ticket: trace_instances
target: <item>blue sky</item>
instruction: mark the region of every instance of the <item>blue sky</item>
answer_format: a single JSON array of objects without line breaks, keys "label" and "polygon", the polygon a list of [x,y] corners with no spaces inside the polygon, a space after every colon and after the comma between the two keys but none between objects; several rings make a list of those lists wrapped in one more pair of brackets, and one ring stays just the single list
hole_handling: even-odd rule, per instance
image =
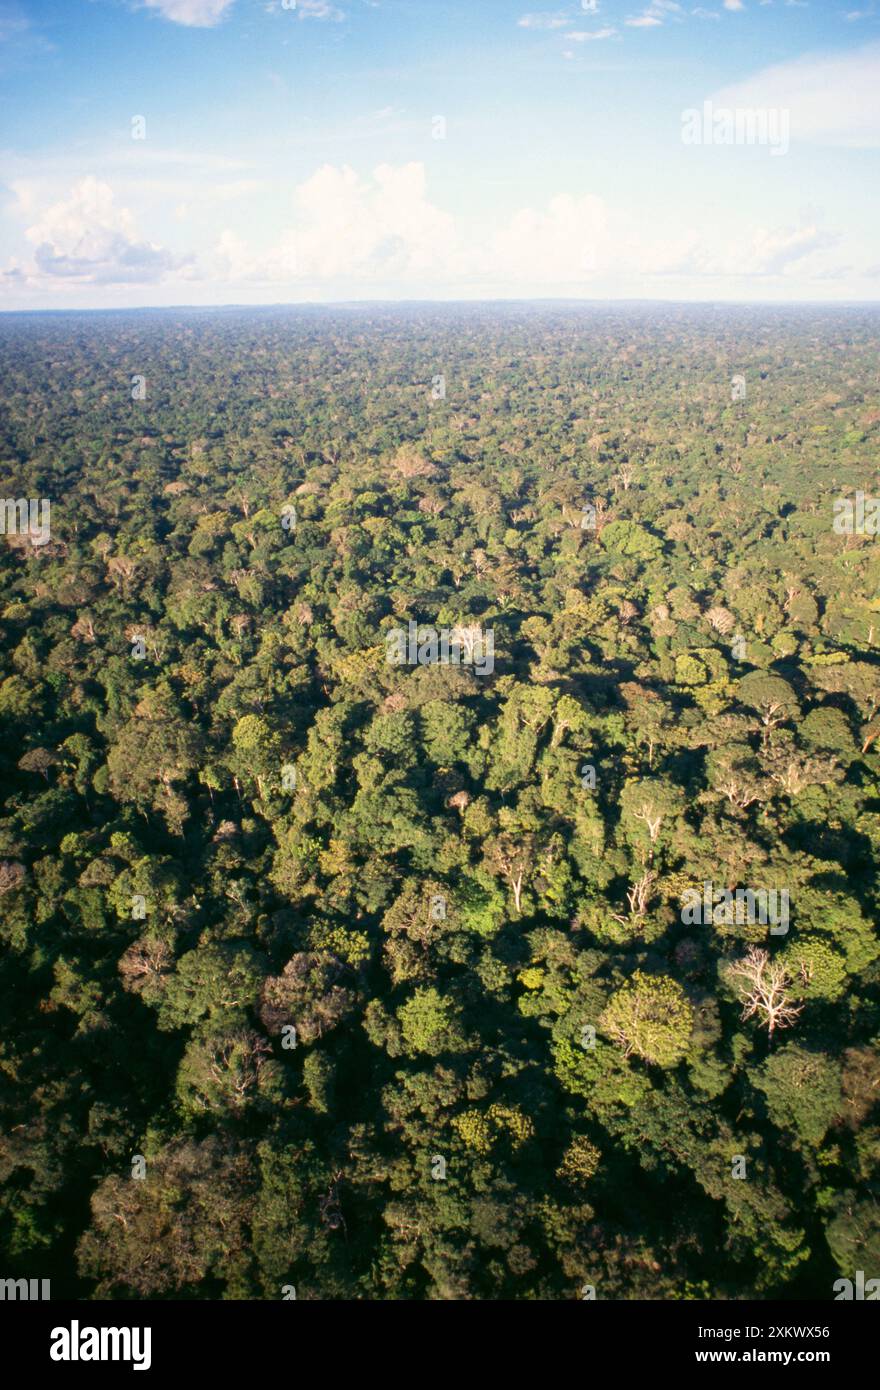
[{"label": "blue sky", "polygon": [[880,0],[706,0],[701,6],[666,0],[583,0],[544,6],[493,0],[133,0],[0,0],[0,309],[321,301],[373,298],[629,297],[670,299],[865,300],[880,297]]}]

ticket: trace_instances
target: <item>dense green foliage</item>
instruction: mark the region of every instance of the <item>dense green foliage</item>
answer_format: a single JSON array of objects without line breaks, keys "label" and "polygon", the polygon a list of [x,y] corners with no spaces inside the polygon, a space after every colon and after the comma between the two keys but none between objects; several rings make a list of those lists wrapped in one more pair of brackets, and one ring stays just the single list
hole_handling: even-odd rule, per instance
[{"label": "dense green foliage", "polygon": [[[880,565],[874,536],[834,532],[833,500],[870,488],[880,426],[877,311],[416,306],[396,308],[10,316],[0,323],[2,496],[52,499],[51,540],[0,537],[2,670],[0,1229],[5,1274],[52,1275],[56,1295],[300,1298],[578,1298],[587,1284],[602,1298],[829,1297],[836,1276],[880,1275],[880,946],[875,928],[880,838]],[[385,634],[410,622],[493,632],[495,666],[390,664]],[[685,922],[680,904],[709,885],[789,894],[787,931],[729,913]]]}]

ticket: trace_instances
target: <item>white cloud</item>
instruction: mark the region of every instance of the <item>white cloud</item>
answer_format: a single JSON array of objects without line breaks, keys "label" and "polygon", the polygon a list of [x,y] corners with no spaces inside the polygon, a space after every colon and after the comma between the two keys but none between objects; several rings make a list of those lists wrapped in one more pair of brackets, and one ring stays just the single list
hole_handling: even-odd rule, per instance
[{"label": "white cloud", "polygon": [[217,271],[224,280],[234,282],[257,278],[259,268],[256,258],[252,255],[243,239],[227,228],[221,234],[213,252]]},{"label": "white cloud", "polygon": [[343,11],[326,0],[297,0],[296,10],[299,20],[312,19],[339,22],[345,18]]},{"label": "white cloud", "polygon": [[557,13],[540,12],[525,14],[517,20],[518,27],[533,29],[556,29],[566,26],[570,21],[565,15]]},{"label": "white cloud", "polygon": [[665,236],[653,234],[650,241],[643,241],[641,229],[616,228],[611,255],[615,268],[623,272],[628,265],[641,277],[685,277],[693,284],[710,281],[736,283],[741,293],[743,281],[761,282],[769,278],[799,275],[807,282],[834,275],[836,271],[821,262],[808,259],[839,245],[840,236],[812,224],[793,227],[754,227],[721,245],[716,235],[702,234],[692,228]]},{"label": "white cloud", "polygon": [[215,266],[221,278],[269,283],[300,282],[370,285],[434,283],[439,291],[476,282],[494,285],[583,283],[591,278],[611,245],[604,202],[593,194],[577,197],[565,193],[551,199],[545,209],[521,208],[484,240],[465,244],[452,217],[428,200],[424,165],[412,163],[397,167],[379,165],[368,180],[360,178],[351,167],[325,165],[295,190],[296,221],[268,251],[257,253],[237,233],[225,230],[215,248]]},{"label": "white cloud", "polygon": [[[140,0],[140,4],[145,8],[156,11],[165,19],[187,27],[214,27],[231,9],[236,0]],[[269,14],[284,11],[301,21],[313,19],[340,22],[345,18],[343,11],[329,0],[295,0],[295,4],[288,7],[281,5],[280,0],[270,0],[265,7]]]},{"label": "white cloud", "polygon": [[811,55],[769,67],[740,83],[729,86],[712,95],[716,106],[789,110],[792,146],[801,141],[858,148],[873,148],[880,145],[880,103],[876,100],[880,82],[880,44],[874,43],[856,50],[834,55]]},{"label": "white cloud", "polygon": [[723,0],[723,8],[729,11],[741,11],[745,9],[745,6],[742,0]]},{"label": "white cloud", "polygon": [[802,272],[808,281],[833,272],[823,259],[807,259],[836,245],[839,238],[815,226],[746,228],[725,247],[711,231],[692,228],[646,229],[643,223],[612,209],[599,195],[559,193],[541,207],[522,207],[480,238],[464,238],[451,217],[428,200],[424,165],[380,166],[365,180],[349,167],[325,165],[295,190],[296,220],[268,251],[256,252],[239,234],[225,230],[214,249],[214,270],[222,281],[271,285],[296,284],[343,297],[351,285],[362,295],[391,284],[404,296],[408,286],[432,287],[437,295],[466,292],[514,294],[597,292],[629,278],[649,282],[661,277],[687,277],[691,283],[760,281]]},{"label": "white cloud", "polygon": [[614,27],[607,26],[595,31],[574,31],[570,32],[565,35],[566,39],[579,43],[586,42],[604,40],[616,36],[618,31]]},{"label": "white cloud", "polygon": [[[193,257],[182,258],[142,237],[132,214],[108,183],[90,175],[54,198],[36,180],[19,180],[13,187],[29,253],[8,264],[1,278],[10,294],[86,295],[97,286],[135,303],[129,287],[143,286],[153,302],[175,302],[167,287],[177,284],[189,303],[195,290],[204,302],[272,298],[447,297],[650,294],[654,285],[663,293],[776,293],[791,285],[802,295],[812,284],[860,274],[828,254],[841,238],[813,223],[756,226],[743,219],[721,237],[712,222],[689,226],[677,216],[660,225],[610,205],[593,192],[560,192],[540,205],[522,206],[486,226],[455,218],[431,200],[423,163],[380,164],[367,175],[345,165],[325,164],[291,190],[277,189],[276,208],[290,199],[292,215],[268,240],[245,208],[234,212],[235,202],[253,196],[249,180],[229,180],[215,186],[211,208],[230,207],[237,220],[214,238],[213,250],[201,255],[197,274]],[[171,226],[204,224],[207,203],[200,189],[178,197],[167,212]]]},{"label": "white cloud", "polygon": [[625,18],[624,23],[630,27],[660,27],[668,17],[678,22],[682,14],[682,6],[675,0],[653,0],[639,16]]},{"label": "white cloud", "polygon": [[490,242],[482,271],[492,278],[514,283],[557,284],[583,281],[591,277],[600,266],[606,249],[608,216],[606,206],[601,198],[590,194],[577,198],[569,194],[561,194],[551,199],[545,211],[528,208],[518,211]]},{"label": "white cloud", "polygon": [[654,238],[650,244],[645,244],[636,233],[619,244],[619,254],[630,262],[640,276],[652,277],[661,276],[692,276],[701,274],[704,268],[699,236],[695,231],[689,230],[676,235]]},{"label": "white cloud", "polygon": [[162,17],[178,24],[190,27],[211,27],[216,25],[233,4],[235,0],[142,0],[143,5],[149,9],[158,11]]},{"label": "white cloud", "polygon": [[521,208],[489,241],[485,252],[466,258],[471,278],[484,284],[504,286],[509,291],[526,286],[531,294],[553,286],[564,292],[600,291],[633,277],[645,285],[658,278],[686,278],[692,286],[727,280],[741,287],[743,282],[800,275],[808,282],[837,274],[820,254],[838,245],[840,237],[811,223],[792,227],[747,227],[725,247],[713,231],[686,227],[645,230],[645,224],[612,208],[600,196],[558,194],[543,209]]},{"label": "white cloud", "polygon": [[397,167],[378,165],[369,181],[362,180],[349,166],[324,165],[295,190],[296,225],[286,230],[270,251],[259,255],[252,253],[238,236],[225,231],[215,250],[224,275],[269,281],[306,280],[410,281],[419,276],[451,273],[455,268],[456,239],[453,218],[427,200],[424,164],[414,162]]},{"label": "white cloud", "polygon": [[[154,283],[173,271],[183,269],[183,263],[166,250],[147,241],[138,240],[131,212],[117,205],[111,187],[92,175],[77,181],[68,197],[49,206],[24,235],[35,248],[33,266],[25,271],[31,279],[48,283],[55,281],[95,284],[132,283]],[[27,210],[33,194],[24,188],[20,194],[20,205]]]},{"label": "white cloud", "polygon": [[705,273],[729,276],[762,276],[787,274],[795,268],[802,269],[799,263],[812,254],[829,248],[837,244],[839,238],[812,225],[787,229],[757,228],[746,242],[732,245],[718,258],[708,254],[702,258],[701,267]]}]

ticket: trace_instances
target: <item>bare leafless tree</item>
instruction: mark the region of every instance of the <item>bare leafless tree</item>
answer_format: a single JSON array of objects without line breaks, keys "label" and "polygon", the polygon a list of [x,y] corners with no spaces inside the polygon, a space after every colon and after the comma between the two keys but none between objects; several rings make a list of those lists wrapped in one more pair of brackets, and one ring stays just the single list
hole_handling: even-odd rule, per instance
[{"label": "bare leafless tree", "polygon": [[[646,915],[652,894],[653,887],[657,879],[657,875],[653,870],[645,869],[640,879],[627,890],[627,898],[629,906],[629,923],[637,922]],[[627,925],[627,918],[619,914],[613,914],[614,918],[622,924]]]},{"label": "bare leafless tree", "polygon": [[724,780],[718,783],[718,791],[725,796],[730,804],[744,810],[760,798],[760,789],[756,783],[752,783],[740,778],[731,770]]},{"label": "bare leafless tree", "polygon": [[768,1036],[772,1037],[774,1030],[791,1027],[797,1020],[804,1006],[792,1003],[790,990],[794,980],[783,962],[772,959],[767,951],[757,947],[751,947],[743,958],[729,968],[728,977],[734,984],[743,1007],[742,1018],[747,1019],[755,1015],[768,1030]]},{"label": "bare leafless tree", "polygon": [[645,801],[633,812],[634,818],[644,823],[648,831],[652,847],[656,842],[662,827],[664,817],[663,812],[655,807],[652,803]]},{"label": "bare leafless tree", "polygon": [[628,491],[633,482],[635,471],[631,463],[625,462],[620,465],[615,478],[615,483],[620,485],[624,492]]}]

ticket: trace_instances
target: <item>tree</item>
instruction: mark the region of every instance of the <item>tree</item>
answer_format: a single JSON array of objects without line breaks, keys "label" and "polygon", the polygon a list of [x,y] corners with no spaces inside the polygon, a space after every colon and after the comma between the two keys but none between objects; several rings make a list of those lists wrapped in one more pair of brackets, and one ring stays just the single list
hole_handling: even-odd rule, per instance
[{"label": "tree", "polygon": [[813,1146],[819,1143],[842,1107],[841,1073],[839,1064],[832,1059],[790,1043],[769,1057],[756,1078],[756,1085],[764,1092],[771,1121],[781,1129],[795,1132],[805,1144]]},{"label": "tree", "polygon": [[397,1012],[403,1038],[408,1049],[413,1053],[424,1052],[436,1053],[447,1049],[450,1041],[450,1026],[452,1022],[453,1012],[450,1002],[442,997],[435,987],[417,989],[411,997],[401,1005]]},{"label": "tree", "polygon": [[793,978],[783,960],[770,958],[768,951],[752,946],[742,959],[728,966],[725,973],[743,1006],[742,1015],[743,1020],[756,1016],[762,1025],[766,1026],[770,1037],[777,1028],[781,1029],[794,1026],[804,1006],[793,1002]]},{"label": "tree", "polygon": [[212,944],[185,953],[180,959],[168,982],[159,1004],[159,1027],[170,1029],[198,1022],[206,1015],[215,1016],[226,1012],[241,1011],[252,1005],[257,998],[265,968],[259,956],[250,945]]},{"label": "tree", "polygon": [[175,786],[190,777],[196,768],[201,742],[194,730],[174,721],[135,718],[121,730],[107,757],[110,793],[121,802],[134,802],[143,812],[149,809],[170,812],[173,818],[173,829],[179,830],[178,802],[174,793]]},{"label": "tree", "polygon": [[778,676],[760,671],[752,671],[738,682],[737,692],[740,702],[758,714],[763,730],[762,739],[764,748],[768,748],[774,727],[799,715],[799,707],[795,694],[788,682]]},{"label": "tree", "polygon": [[238,1115],[257,1105],[267,1108],[278,1104],[282,1097],[280,1065],[272,1060],[270,1044],[251,1028],[239,1027],[227,1032],[196,1035],[188,1044],[180,1064],[176,1090],[184,1113],[197,1117],[209,1112]]},{"label": "tree", "polygon": [[83,1274],[96,1281],[100,1297],[133,1291],[141,1297],[155,1297],[197,1289],[208,1276],[215,1276],[227,1288],[234,1286],[247,1261],[253,1173],[247,1150],[229,1141],[211,1137],[199,1143],[184,1138],[146,1155],[146,1178],[134,1181],[130,1176],[110,1176],[97,1186],[91,1201],[92,1223],[77,1247],[79,1266]]},{"label": "tree", "polygon": [[267,1033],[272,1037],[281,1038],[286,1027],[295,1027],[295,1041],[307,1044],[321,1038],[335,1027],[353,1011],[357,1002],[357,993],[345,983],[350,974],[339,960],[328,951],[296,953],[288,962],[280,975],[267,977],[262,984],[259,1007],[259,1017]]},{"label": "tree", "polygon": [[488,842],[486,852],[488,861],[495,873],[504,878],[512,889],[514,909],[519,916],[522,908],[522,896],[535,862],[536,845],[534,836],[527,833],[522,835],[502,834]]},{"label": "tree", "polygon": [[[841,1194],[833,1209],[833,1218],[826,1228],[826,1237],[831,1254],[842,1274],[851,1280],[855,1279],[857,1271],[861,1270],[868,1275],[880,1268],[880,1225],[876,1201],[870,1198],[860,1200],[857,1193],[851,1190]],[[877,1298],[876,1285],[873,1297]]]},{"label": "tree", "polygon": [[575,1136],[566,1149],[556,1175],[572,1185],[584,1185],[593,1177],[599,1167],[601,1159],[601,1151],[584,1136]]},{"label": "tree", "polygon": [[613,995],[599,1020],[603,1032],[624,1048],[624,1056],[636,1055],[648,1063],[666,1068],[676,1066],[687,1050],[693,1025],[693,1010],[682,988],[669,976],[653,976],[637,970],[627,983]]}]

